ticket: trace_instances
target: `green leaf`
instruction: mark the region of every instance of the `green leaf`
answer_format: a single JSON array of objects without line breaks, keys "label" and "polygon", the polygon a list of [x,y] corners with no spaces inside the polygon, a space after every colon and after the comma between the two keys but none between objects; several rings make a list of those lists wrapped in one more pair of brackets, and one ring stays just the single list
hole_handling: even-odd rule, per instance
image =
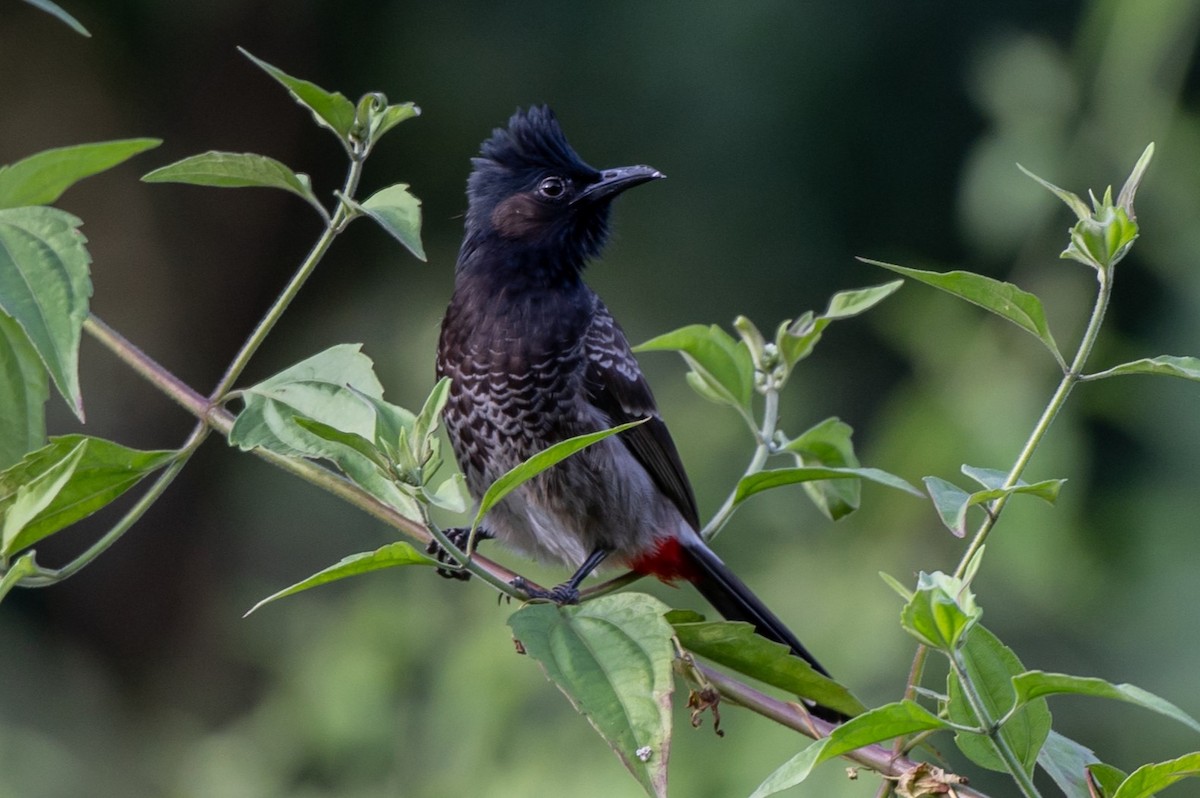
[{"label": "green leaf", "polygon": [[[795,455],[800,466],[859,467],[860,463],[854,453],[851,437],[853,431],[851,427],[834,416],[819,423],[786,444],[783,449]],[[806,481],[801,484],[815,505],[830,519],[836,520],[859,508],[861,485],[859,479],[849,480],[830,480]]]},{"label": "green leaf", "polygon": [[[324,458],[334,463],[353,481],[376,498],[409,518],[420,520],[422,516],[415,499],[395,483],[376,458],[364,454],[357,440],[374,441],[379,420],[376,405],[363,400],[365,396],[382,403],[383,389],[374,373],[372,361],[360,352],[361,345],[342,344],[323,351],[240,393],[246,405],[237,417],[229,435],[229,442],[244,450],[261,447],[289,457]],[[310,425],[308,430],[296,421],[304,418],[354,437],[339,439],[322,427]]]},{"label": "green leaf", "polygon": [[208,151],[153,170],[142,177],[143,182],[158,183],[169,182],[212,187],[265,187],[282,189],[300,197],[313,206],[325,217],[326,212],[314,193],[308,175],[295,172],[284,164],[272,158],[256,154]]},{"label": "green leaf", "polygon": [[1123,209],[1131,220],[1136,220],[1134,205],[1135,196],[1154,153],[1155,146],[1152,141],[1143,152],[1119,193],[1117,201],[1117,206]]},{"label": "green leaf", "polygon": [[1200,732],[1200,723],[1174,704],[1134,685],[1126,683],[1113,684],[1099,678],[1072,676],[1067,674],[1049,673],[1035,670],[1017,675],[1012,680],[1018,703],[1025,703],[1048,695],[1069,694],[1091,696],[1127,702],[1153,711],[1182,723],[1195,731]]},{"label": "green leaf", "polygon": [[0,208],[0,310],[19,323],[74,414],[82,421],[84,417],[78,377],[78,353],[83,322],[87,316],[92,287],[88,271],[90,257],[84,245],[87,239],[77,230],[81,220],[58,209],[45,207]]},{"label": "green leaf", "polygon": [[347,200],[354,207],[374,220],[421,261],[426,260],[420,236],[421,228],[420,201],[409,192],[407,184],[399,183],[380,190],[361,203],[357,203]]},{"label": "green leaf", "polygon": [[814,742],[775,771],[756,789],[750,798],[763,798],[803,782],[817,765],[858,748],[912,734],[949,728],[949,724],[912,701],[904,700],[870,710],[835,728],[829,737]]},{"label": "green leaf", "polygon": [[911,493],[917,497],[923,494],[904,480],[887,472],[873,468],[836,468],[812,466],[763,470],[743,477],[738,483],[734,497],[735,506],[755,494],[771,488],[814,480],[839,479],[866,479]]},{"label": "green leaf", "polygon": [[776,332],[776,346],[789,368],[809,355],[821,337],[825,328],[833,321],[853,317],[866,311],[900,288],[904,281],[894,281],[881,285],[839,292],[832,297],[825,313],[819,316],[807,311],[794,321],[784,322]]},{"label": "green leaf", "polygon": [[1145,765],[1137,769],[1125,780],[1114,794],[1112,798],[1149,798],[1158,792],[1185,778],[1192,778],[1200,776],[1200,752],[1194,752],[1166,762]]},{"label": "green leaf", "polygon": [[[694,324],[658,336],[635,347],[634,352],[657,351],[677,351],[682,355],[697,380],[702,381],[706,390],[698,390],[703,397],[738,408],[749,408],[754,389],[754,365],[749,350],[744,341],[736,340],[717,325],[706,326]],[[694,380],[689,378],[689,383],[696,387]]]},{"label": "green leaf", "polygon": [[176,454],[171,451],[142,451],[127,448],[107,440],[78,435],[56,437],[49,445],[27,455],[17,464],[0,473],[0,515],[3,519],[3,545],[0,554],[6,556],[27,547],[93,513],[117,498],[148,474],[166,465]]},{"label": "green leaf", "polygon": [[1091,749],[1052,730],[1038,755],[1038,763],[1052,779],[1067,798],[1092,798],[1085,778],[1089,765],[1099,764],[1099,760]]},{"label": "green leaf", "polygon": [[80,180],[111,168],[142,152],[160,145],[161,139],[139,138],[76,145],[45,150],[7,166],[0,167],[0,208],[52,204],[71,186]]},{"label": "green leaf", "polygon": [[[1087,766],[1088,773],[1092,780],[1103,792],[1099,798],[1112,798],[1128,776],[1125,772],[1114,766],[1103,763],[1095,763]],[[1089,793],[1088,798],[1097,798]]]},{"label": "green leaf", "polygon": [[24,0],[29,4],[43,11],[52,15],[69,26],[76,32],[86,37],[91,37],[90,33],[81,23],[51,0]]},{"label": "green leaf", "polygon": [[1060,364],[1064,362],[1047,324],[1043,307],[1037,296],[1024,291],[1012,284],[967,271],[954,271],[943,273],[913,269],[879,261],[859,258],[864,262],[890,270],[949,293],[987,310],[1015,324],[1038,338],[1049,350]]},{"label": "green leaf", "polygon": [[960,579],[940,572],[929,573],[919,572],[917,588],[901,612],[901,626],[924,644],[944,652],[952,652],[978,621],[982,613],[967,583]]},{"label": "green leaf", "polygon": [[1009,478],[1006,472],[963,465],[962,472],[986,487],[982,490],[970,493],[945,480],[931,476],[923,478],[927,489],[942,522],[957,538],[965,535],[967,509],[973,506],[988,503],[1007,495],[1018,494],[1032,495],[1052,504],[1056,501],[1066,479],[1053,479],[1030,483],[1019,480],[1017,484],[1008,488],[999,487]]},{"label": "green leaf", "polygon": [[337,563],[316,573],[304,580],[264,598],[248,610],[243,617],[248,616],[265,605],[281,598],[341,579],[387,568],[411,565],[438,565],[435,560],[419,552],[407,542],[397,541],[386,545],[373,551],[354,554],[344,558]]},{"label": "green leaf", "polygon": [[1085,220],[1090,218],[1093,210],[1080,198],[1074,193],[1059,187],[1034,174],[1020,164],[1016,165],[1025,174],[1059,198],[1073,211],[1079,220]]},{"label": "green leaf", "polygon": [[1162,355],[1154,358],[1145,358],[1125,363],[1097,373],[1085,375],[1080,379],[1087,380],[1095,380],[1118,376],[1141,374],[1161,375],[1178,377],[1200,382],[1200,358]]},{"label": "green leaf", "polygon": [[[992,720],[1000,720],[1016,704],[1012,677],[1026,672],[1016,655],[985,627],[975,626],[960,652],[966,672]],[[1000,732],[1021,763],[1026,773],[1031,773],[1051,727],[1051,716],[1044,699],[1036,699],[1024,705],[1001,727]],[[956,744],[965,755],[980,766],[1003,772],[1008,771],[989,737],[984,735],[961,732],[955,735]],[[963,694],[963,689],[952,669],[948,677],[948,696],[947,709],[950,721],[966,726],[982,726]]]},{"label": "green leaf", "polygon": [[644,423],[648,419],[644,418],[601,431],[576,436],[557,443],[537,453],[503,474],[488,487],[483,496],[472,527],[478,526],[487,512],[507,495],[534,477],[576,453],[611,436]]},{"label": "green leaf", "polygon": [[44,404],[49,395],[46,371],[24,332],[16,322],[6,315],[0,314],[0,407],[5,409],[0,415],[0,469],[6,468],[18,461],[28,452],[45,444],[45,415]]},{"label": "green leaf", "polygon": [[461,473],[454,472],[437,482],[432,482],[423,487],[422,492],[425,497],[431,504],[454,513],[462,513],[466,511],[471,498],[465,483],[465,479]]},{"label": "green leaf", "polygon": [[420,108],[410,101],[405,103],[388,105],[384,110],[371,116],[370,125],[370,138],[373,143],[378,141],[383,135],[402,122],[420,115]]},{"label": "green leaf", "polygon": [[356,118],[356,106],[340,93],[327,91],[309,81],[293,77],[274,66],[256,57],[240,46],[239,51],[286,88],[296,102],[310,110],[315,121],[320,125],[333,131],[348,146],[350,133]]},{"label": "green leaf", "polygon": [[386,469],[388,465],[387,461],[382,452],[375,447],[372,442],[354,432],[346,432],[329,425],[313,419],[301,416],[296,416],[292,418],[296,425],[326,441],[337,444],[358,453],[365,459],[374,463],[382,469]]},{"label": "green leaf", "polygon": [[807,662],[791,654],[787,646],[772,642],[756,634],[751,624],[739,622],[688,622],[672,623],[682,647],[732,670],[851,716],[864,712],[867,708],[842,685],[814,670]]},{"label": "green leaf", "polygon": [[667,768],[670,748],[673,645],[671,628],[662,616],[668,609],[655,599],[642,593],[611,594],[578,606],[561,606],[545,603],[527,605],[509,617],[509,625],[525,652],[538,662],[546,674],[602,736],[650,796],[667,795]]}]

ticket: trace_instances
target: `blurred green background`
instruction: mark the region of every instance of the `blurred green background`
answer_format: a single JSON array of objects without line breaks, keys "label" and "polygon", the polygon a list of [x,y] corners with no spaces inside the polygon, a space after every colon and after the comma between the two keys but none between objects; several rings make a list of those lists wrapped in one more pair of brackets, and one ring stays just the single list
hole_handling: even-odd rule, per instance
[{"label": "blurred green background", "polygon": [[[139,184],[139,174],[204,149],[263,152],[309,174],[324,192],[340,185],[341,149],[234,47],[352,98],[371,89],[420,104],[425,114],[393,131],[368,164],[365,190],[404,180],[424,202],[427,264],[416,262],[369,222],[350,227],[245,377],[251,382],[336,342],[364,342],[394,402],[415,406],[430,387],[437,326],[451,287],[470,155],[519,104],[552,103],[577,149],[596,166],[649,162],[671,176],[618,202],[614,241],[590,278],[635,341],[690,322],[725,323],[744,313],[764,328],[824,304],[830,292],[889,280],[854,254],[936,269],[967,268],[1014,281],[1042,296],[1061,346],[1074,347],[1095,285],[1082,266],[1059,260],[1070,212],[1015,169],[1015,161],[1074,191],[1121,182],[1148,141],[1159,147],[1137,203],[1143,236],[1121,269],[1096,368],[1150,354],[1200,354],[1200,74],[1194,64],[1200,6],[1194,2],[823,2],[694,3],[294,2],[71,0],[65,4],[94,34],[86,40],[24,3],[0,4],[0,163],[52,146],[131,136],[161,136],[163,147],[71,190],[59,204],[82,217],[94,258],[95,312],[196,388],[206,392],[320,231],[314,214],[283,193]],[[97,563],[60,587],[11,595],[0,613],[0,796],[634,796],[640,788],[532,663],[514,654],[502,607],[487,589],[439,580],[426,570],[386,572],[308,593],[240,618],[256,600],[348,554],[387,542],[388,529],[214,439],[140,525]],[[977,586],[986,621],[1030,666],[1134,682],[1200,715],[1200,579],[1196,579],[1200,390],[1184,381],[1132,377],[1080,387],[1028,475],[1070,478],[1058,507],[1015,501],[994,536]],[[1053,363],[1030,336],[932,290],[910,284],[875,312],[832,328],[785,398],[782,425],[793,434],[834,413],[854,426],[862,460],[915,481],[930,473],[954,480],[960,462],[1002,469],[1010,464],[1057,380]],[[818,516],[797,488],[755,500],[716,545],[831,669],[870,705],[899,697],[914,646],[897,625],[899,601],[876,574],[953,568],[961,551],[924,502],[878,487],[865,487],[863,510],[835,525]],[[744,796],[804,740],[729,707],[722,740],[678,714],[672,765],[673,795]],[[750,453],[734,416],[689,392],[673,355],[642,358],[707,513],[718,507]],[[82,372],[89,432],[145,448],[178,446],[192,422],[85,338]],[[1054,700],[1055,727],[1124,769],[1197,749],[1195,735],[1139,709],[1089,700]],[[798,795],[869,796],[878,782],[830,765]],[[61,561],[100,533],[107,514],[38,548],[42,563]],[[696,606],[688,591],[643,584],[672,604]],[[57,397],[50,405],[54,432],[75,430]],[[976,786],[1006,796],[1012,787],[973,769]]]}]

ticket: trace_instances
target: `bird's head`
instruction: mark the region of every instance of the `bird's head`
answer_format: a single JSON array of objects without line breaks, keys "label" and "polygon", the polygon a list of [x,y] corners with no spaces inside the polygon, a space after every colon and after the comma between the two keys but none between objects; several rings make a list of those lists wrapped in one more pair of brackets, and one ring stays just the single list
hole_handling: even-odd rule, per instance
[{"label": "bird's head", "polygon": [[553,112],[544,105],[516,111],[506,128],[497,128],[481,147],[480,156],[475,158],[468,184],[469,206],[466,223],[468,236],[496,237],[515,248],[543,253],[579,269],[601,249],[607,236],[611,200],[626,189],[664,176],[649,166],[634,166],[597,170],[583,161],[569,144]]}]

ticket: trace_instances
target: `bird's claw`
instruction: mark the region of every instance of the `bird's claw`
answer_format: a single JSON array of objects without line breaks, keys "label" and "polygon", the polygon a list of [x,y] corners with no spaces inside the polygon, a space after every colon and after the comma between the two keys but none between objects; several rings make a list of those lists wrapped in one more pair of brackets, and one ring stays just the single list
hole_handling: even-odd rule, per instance
[{"label": "bird's claw", "polygon": [[545,589],[531,586],[524,578],[517,576],[510,583],[513,587],[524,592],[530,600],[543,600],[550,601],[560,606],[567,605],[575,605],[579,603],[580,595],[578,588],[569,583],[564,583],[549,589]]},{"label": "bird's claw", "polygon": [[[434,557],[442,566],[435,569],[437,574],[445,578],[467,581],[471,578],[471,573],[460,565],[451,554],[434,539],[427,544],[425,549],[426,553]],[[465,550],[469,542],[471,530],[467,527],[459,527],[445,530],[446,535],[454,545],[460,549]],[[477,529],[476,534],[476,540],[490,539],[492,534],[483,529]]]}]

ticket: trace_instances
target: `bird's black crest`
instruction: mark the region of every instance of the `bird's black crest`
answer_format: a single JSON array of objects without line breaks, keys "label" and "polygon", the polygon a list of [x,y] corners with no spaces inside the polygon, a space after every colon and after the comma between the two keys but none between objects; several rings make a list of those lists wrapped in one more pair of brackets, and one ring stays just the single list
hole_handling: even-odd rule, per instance
[{"label": "bird's black crest", "polygon": [[476,169],[487,166],[488,161],[510,171],[533,169],[554,171],[569,175],[585,176],[594,179],[599,172],[581,159],[568,142],[554,113],[547,105],[537,105],[524,110],[520,109],[510,118],[507,128],[497,128],[481,148],[481,157],[474,160]]}]

